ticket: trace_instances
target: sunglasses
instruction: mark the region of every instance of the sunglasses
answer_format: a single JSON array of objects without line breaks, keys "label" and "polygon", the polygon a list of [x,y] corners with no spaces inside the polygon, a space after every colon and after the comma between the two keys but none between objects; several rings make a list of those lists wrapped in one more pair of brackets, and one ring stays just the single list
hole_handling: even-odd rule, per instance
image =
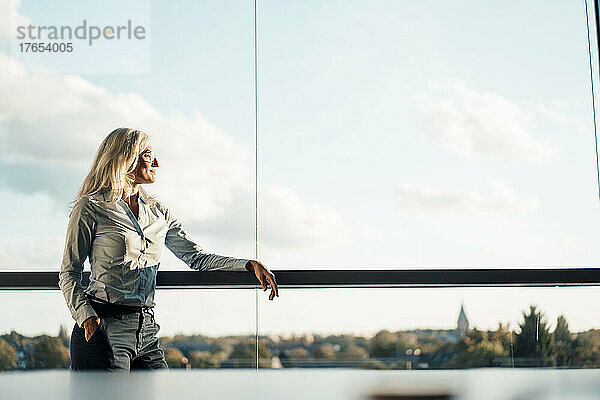
[{"label": "sunglasses", "polygon": [[141,155],[141,157],[144,162],[151,163],[156,159],[157,159],[157,156],[155,152],[151,150],[150,150],[143,152]]}]

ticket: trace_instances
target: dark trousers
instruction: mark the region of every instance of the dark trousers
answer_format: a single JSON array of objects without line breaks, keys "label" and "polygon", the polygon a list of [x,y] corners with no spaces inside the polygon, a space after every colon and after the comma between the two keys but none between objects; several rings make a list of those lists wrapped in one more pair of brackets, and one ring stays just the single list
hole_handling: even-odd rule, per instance
[{"label": "dark trousers", "polygon": [[85,370],[128,371],[134,369],[168,369],[164,353],[160,346],[157,336],[160,326],[156,323],[152,308],[140,308],[136,310],[118,308],[90,302],[102,321],[90,339],[86,342],[84,329],[75,324],[72,332],[70,348],[71,364],[71,370],[76,371]]}]

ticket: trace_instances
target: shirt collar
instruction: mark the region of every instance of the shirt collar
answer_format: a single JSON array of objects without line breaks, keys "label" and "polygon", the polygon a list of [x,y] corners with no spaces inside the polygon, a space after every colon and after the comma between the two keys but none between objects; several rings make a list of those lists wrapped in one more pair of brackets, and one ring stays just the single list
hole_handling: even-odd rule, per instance
[{"label": "shirt collar", "polygon": [[[143,196],[144,196],[141,190],[138,193],[138,198],[142,203],[147,204],[147,203]],[[124,202],[125,201],[121,198],[117,199]]]}]

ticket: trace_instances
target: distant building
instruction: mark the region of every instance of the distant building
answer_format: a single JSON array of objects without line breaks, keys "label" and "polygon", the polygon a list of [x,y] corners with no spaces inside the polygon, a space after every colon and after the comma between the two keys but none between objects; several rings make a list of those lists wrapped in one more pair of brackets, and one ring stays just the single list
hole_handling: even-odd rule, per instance
[{"label": "distant building", "polygon": [[465,336],[467,331],[469,328],[469,322],[465,312],[463,304],[461,304],[461,307],[458,319],[457,325],[456,334],[458,338],[461,338]]}]

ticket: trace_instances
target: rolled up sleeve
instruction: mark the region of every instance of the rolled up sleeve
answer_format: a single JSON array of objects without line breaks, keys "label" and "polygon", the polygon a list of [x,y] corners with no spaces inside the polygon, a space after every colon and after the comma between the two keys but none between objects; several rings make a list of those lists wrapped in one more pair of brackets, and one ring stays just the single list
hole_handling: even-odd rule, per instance
[{"label": "rolled up sleeve", "polygon": [[85,320],[91,317],[97,317],[96,313],[87,300],[85,296],[82,280],[83,265],[85,260],[89,255],[96,224],[95,218],[90,206],[87,198],[80,198],[71,211],[68,224],[64,252],[59,275],[59,286],[65,298],[67,304],[72,316],[81,328]]},{"label": "rolled up sleeve", "polygon": [[165,239],[165,243],[168,249],[176,256],[187,264],[190,268],[201,271],[225,270],[232,271],[247,271],[246,266],[249,260],[213,254],[205,253],[202,248],[191,239],[179,220],[174,216],[170,210],[166,209],[165,216],[168,226],[168,228]]}]

